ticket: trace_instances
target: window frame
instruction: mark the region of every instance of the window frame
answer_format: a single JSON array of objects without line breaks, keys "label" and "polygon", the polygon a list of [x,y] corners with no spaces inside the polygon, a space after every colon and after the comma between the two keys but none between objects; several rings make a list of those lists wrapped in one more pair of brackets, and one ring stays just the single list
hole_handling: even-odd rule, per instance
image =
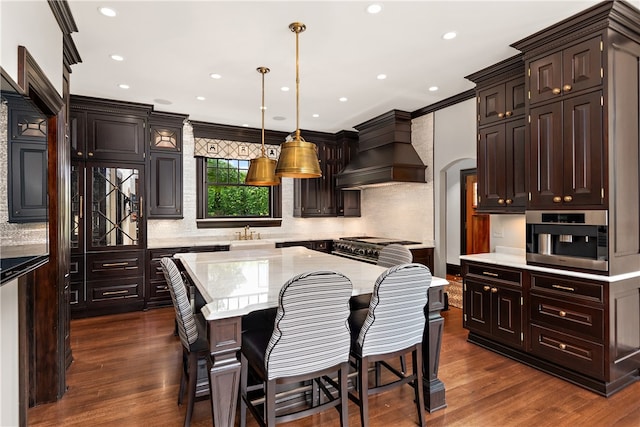
[{"label": "window frame", "polygon": [[198,228],[231,228],[242,227],[246,225],[254,227],[277,227],[281,226],[282,218],[282,194],[281,185],[271,187],[269,204],[270,205],[271,217],[235,217],[213,218],[206,217],[208,196],[206,173],[206,169],[207,157],[196,157],[196,175],[197,179],[196,192],[197,205],[196,220]]}]

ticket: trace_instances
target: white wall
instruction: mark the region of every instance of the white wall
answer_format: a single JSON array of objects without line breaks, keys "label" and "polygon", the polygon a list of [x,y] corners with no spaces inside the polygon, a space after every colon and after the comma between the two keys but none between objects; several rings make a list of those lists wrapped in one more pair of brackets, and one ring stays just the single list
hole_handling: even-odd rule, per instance
[{"label": "white wall", "polygon": [[447,170],[458,163],[470,159],[476,160],[476,104],[474,98],[435,112],[434,139],[434,218],[435,228],[434,233],[436,242],[435,261],[435,276],[445,277],[446,273],[447,241],[447,229],[449,208],[447,204]]},{"label": "white wall", "polygon": [[524,214],[516,214],[510,215],[500,214],[500,215],[490,215],[490,252],[495,252],[497,246],[521,249],[524,252],[526,248],[526,241],[525,218]]},{"label": "white wall", "polygon": [[[18,69],[17,54],[19,44],[25,46],[59,94],[62,94],[63,50],[62,33],[48,4],[45,0],[35,1],[0,1],[0,64],[13,80],[17,82]],[[20,424],[19,399],[20,394],[18,376],[19,369],[18,342],[18,283],[16,279],[0,288],[0,426],[15,426]]]},{"label": "white wall", "polygon": [[2,348],[0,352],[0,403],[0,426],[17,426],[19,422],[19,381],[18,374],[19,370],[18,307],[18,280],[16,279],[0,287],[0,344]]}]

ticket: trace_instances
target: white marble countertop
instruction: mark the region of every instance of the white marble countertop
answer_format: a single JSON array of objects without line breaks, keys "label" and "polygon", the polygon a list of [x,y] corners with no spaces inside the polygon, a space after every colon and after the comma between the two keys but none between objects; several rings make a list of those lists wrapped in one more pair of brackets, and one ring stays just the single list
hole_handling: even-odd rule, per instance
[{"label": "white marble countertop", "polygon": [[[176,255],[181,261],[206,302],[202,312],[207,320],[221,319],[243,315],[255,310],[277,306],[279,293],[282,286],[293,276],[307,271],[328,270],[340,272],[351,280],[353,287],[353,296],[371,292],[377,278],[386,268],[299,247],[273,249],[251,249],[217,252],[183,253]],[[445,279],[434,277],[431,286],[440,286],[448,284]]]},{"label": "white marble countertop", "polygon": [[461,255],[459,259],[463,260],[479,262],[496,265],[510,267],[554,274],[607,282],[614,282],[640,276],[640,271],[629,273],[611,276],[600,275],[553,268],[530,265],[526,264],[526,256],[524,252],[520,253],[516,252],[505,252],[495,251],[497,252],[468,255]]}]

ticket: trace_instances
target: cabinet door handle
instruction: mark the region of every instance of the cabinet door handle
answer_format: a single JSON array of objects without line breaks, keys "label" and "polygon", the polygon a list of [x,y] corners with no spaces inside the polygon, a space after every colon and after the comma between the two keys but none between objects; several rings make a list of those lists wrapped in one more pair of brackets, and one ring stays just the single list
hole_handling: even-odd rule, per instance
[{"label": "cabinet door handle", "polygon": [[505,203],[505,200],[501,198],[499,199],[498,199],[497,203],[501,205]]},{"label": "cabinet door handle", "polygon": [[506,111],[505,113],[505,117],[510,117],[513,113],[510,111]]},{"label": "cabinet door handle", "polygon": [[499,277],[499,274],[486,271],[483,271],[482,274],[485,275],[495,277]]},{"label": "cabinet door handle", "polygon": [[102,267],[111,267],[124,266],[128,265],[128,262],[118,262],[116,263],[103,263]]},{"label": "cabinet door handle", "polygon": [[561,89],[559,88],[554,88],[552,91],[553,94],[557,95],[561,93]]},{"label": "cabinet door handle", "polygon": [[513,200],[509,198],[505,200],[505,202],[507,205],[511,205],[513,202]]},{"label": "cabinet door handle", "polygon": [[486,285],[484,287],[483,285],[483,289],[484,291],[488,291],[490,290],[490,286]]},{"label": "cabinet door handle", "polygon": [[83,217],[83,196],[81,195],[79,199],[79,218],[82,219]]},{"label": "cabinet door handle", "polygon": [[551,286],[554,287],[552,288],[563,290],[574,292],[575,290],[575,288],[561,285],[555,284]]},{"label": "cabinet door handle", "polygon": [[82,151],[78,151],[77,154],[78,156],[82,156],[83,154],[83,152]]},{"label": "cabinet door handle", "polygon": [[129,292],[128,290],[122,290],[118,291],[111,291],[105,292],[102,294],[106,296],[109,295],[116,295],[125,294]]},{"label": "cabinet door handle", "polygon": [[554,196],[556,197],[552,197],[554,198],[552,199],[554,203],[560,203],[562,200],[563,199],[559,196]]},{"label": "cabinet door handle", "polygon": [[560,348],[558,349],[565,350],[566,348],[566,344],[562,343],[560,343],[558,347]]},{"label": "cabinet door handle", "polygon": [[558,311],[560,312],[558,313],[560,317],[564,317],[566,316],[566,312],[561,310],[562,311]]},{"label": "cabinet door handle", "polygon": [[498,113],[498,118],[504,118],[505,114],[503,113]]},{"label": "cabinet door handle", "polygon": [[572,200],[572,196],[568,195],[563,197],[564,202],[571,202]]},{"label": "cabinet door handle", "polygon": [[91,152],[89,152],[88,155],[89,157],[93,157],[94,154]]},{"label": "cabinet door handle", "polygon": [[499,290],[495,287],[492,287],[491,289],[491,293],[497,293],[498,291]]},{"label": "cabinet door handle", "polygon": [[563,91],[565,92],[569,92],[572,88],[572,86],[568,84],[563,86]]}]

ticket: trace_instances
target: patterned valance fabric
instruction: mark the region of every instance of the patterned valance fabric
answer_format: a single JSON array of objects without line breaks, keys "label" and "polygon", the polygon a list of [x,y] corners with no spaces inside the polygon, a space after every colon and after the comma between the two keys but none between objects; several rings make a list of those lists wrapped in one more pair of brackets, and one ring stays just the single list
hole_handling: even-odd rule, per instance
[{"label": "patterned valance fabric", "polygon": [[[194,157],[203,157],[228,159],[251,160],[261,155],[261,144],[208,138],[203,138],[195,137]],[[265,144],[265,154],[272,159],[277,160],[280,153],[280,146]]]}]

